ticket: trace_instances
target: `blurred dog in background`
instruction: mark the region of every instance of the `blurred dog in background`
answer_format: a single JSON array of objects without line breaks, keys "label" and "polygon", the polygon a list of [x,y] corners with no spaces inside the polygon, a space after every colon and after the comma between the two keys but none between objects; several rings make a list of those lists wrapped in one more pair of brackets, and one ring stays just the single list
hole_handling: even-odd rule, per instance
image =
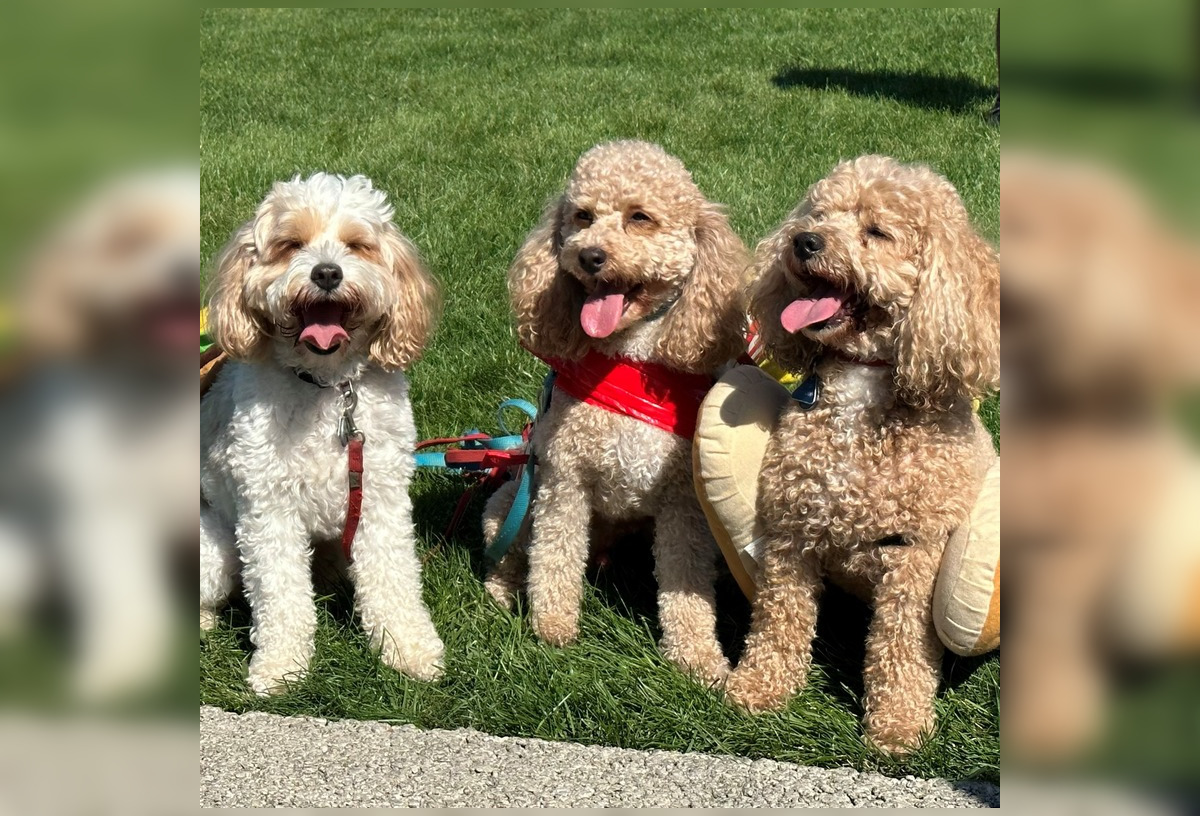
[{"label": "blurred dog in background", "polygon": [[1113,667],[1129,659],[1158,661],[1169,655],[1196,654],[1200,642],[1200,531],[1194,505],[1200,493],[1200,458],[1173,408],[1183,393],[1200,382],[1200,252],[1171,229],[1138,190],[1118,174],[1095,165],[1041,155],[1009,153],[1002,163],[1001,227],[1003,278],[1004,437],[1010,477],[1004,482],[1003,517],[1006,596],[1006,703],[1003,720],[1006,757],[1056,762],[1077,757],[1103,735]]},{"label": "blurred dog in background", "polygon": [[108,702],[157,688],[170,674],[181,591],[172,585],[172,567],[195,558],[194,460],[181,446],[198,435],[193,373],[200,306],[199,179],[195,168],[139,172],[112,179],[89,196],[36,247],[19,281],[13,307],[15,331],[6,348],[6,380],[0,405],[3,460],[0,475],[0,617],[11,636],[29,632],[48,608],[65,609],[66,634],[73,647],[69,683],[77,699]]}]

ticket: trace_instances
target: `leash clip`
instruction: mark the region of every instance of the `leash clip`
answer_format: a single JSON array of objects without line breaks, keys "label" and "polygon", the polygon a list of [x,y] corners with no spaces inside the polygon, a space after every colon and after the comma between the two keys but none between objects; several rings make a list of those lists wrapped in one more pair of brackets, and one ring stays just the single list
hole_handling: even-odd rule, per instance
[{"label": "leash clip", "polygon": [[821,381],[818,375],[814,372],[808,375],[793,391],[791,397],[805,411],[811,411],[817,404],[821,395]]},{"label": "leash clip", "polygon": [[360,442],[365,442],[365,434],[357,428],[353,415],[358,403],[358,397],[351,382],[347,380],[339,384],[343,405],[343,411],[339,420],[338,431],[339,440],[345,448],[352,438]]}]

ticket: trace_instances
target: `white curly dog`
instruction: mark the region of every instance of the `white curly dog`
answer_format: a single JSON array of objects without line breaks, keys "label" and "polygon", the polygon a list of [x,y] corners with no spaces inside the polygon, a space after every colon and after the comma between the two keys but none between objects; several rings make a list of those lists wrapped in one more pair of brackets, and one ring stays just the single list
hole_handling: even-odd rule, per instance
[{"label": "white curly dog", "polygon": [[231,358],[201,401],[201,502],[200,623],[207,630],[240,576],[252,613],[251,639],[256,648],[249,667],[249,684],[257,694],[272,694],[304,675],[313,652],[316,620],[312,574],[313,545],[337,547],[343,533],[350,493],[347,450],[338,432],[351,389],[358,401],[352,418],[364,436],[361,519],[354,538],[349,569],[363,626],[385,663],[410,676],[429,681],[440,676],[443,647],[423,600],[409,494],[416,432],[403,368],[420,353],[430,333],[438,304],[438,292],[411,243],[395,227],[387,197],[366,178],[319,174],[276,184],[250,221],[241,226],[219,256],[210,298],[210,327],[215,340]]}]

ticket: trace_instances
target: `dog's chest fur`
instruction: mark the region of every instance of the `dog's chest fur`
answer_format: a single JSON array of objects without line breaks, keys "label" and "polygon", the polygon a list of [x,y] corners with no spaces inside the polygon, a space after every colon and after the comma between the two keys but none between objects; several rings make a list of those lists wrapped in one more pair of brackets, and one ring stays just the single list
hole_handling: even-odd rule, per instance
[{"label": "dog's chest fur", "polygon": [[663,501],[691,483],[691,444],[688,440],[638,420],[582,403],[556,390],[550,410],[537,425],[535,448],[541,458],[556,467],[578,473],[592,497],[592,510],[601,516],[616,521],[635,519],[656,514]]},{"label": "dog's chest fur", "polygon": [[766,451],[760,483],[760,510],[769,530],[816,556],[830,576],[855,588],[878,582],[887,567],[890,552],[909,545],[922,533],[948,531],[963,521],[982,472],[976,419],[968,413],[938,422],[917,421],[919,415],[895,404],[891,391],[889,369],[853,366],[825,386],[819,403],[807,412],[796,403],[786,407]]},{"label": "dog's chest fur", "polygon": [[[311,540],[336,540],[342,535],[348,496],[348,458],[337,434],[343,401],[337,388],[319,388],[296,378],[293,373],[263,366],[231,365],[201,404],[201,492],[204,499],[232,523],[244,512],[268,512],[298,520]],[[403,489],[414,468],[411,452],[416,440],[409,406],[407,384],[402,375],[379,372],[365,374],[357,386],[359,403],[355,413],[356,424],[367,435],[364,450],[364,506],[377,496]]]}]

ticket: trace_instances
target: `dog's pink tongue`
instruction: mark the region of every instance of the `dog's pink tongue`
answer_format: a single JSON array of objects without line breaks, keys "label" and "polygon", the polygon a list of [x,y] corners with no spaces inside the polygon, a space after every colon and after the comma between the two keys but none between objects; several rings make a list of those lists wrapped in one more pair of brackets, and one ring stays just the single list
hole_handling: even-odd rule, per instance
[{"label": "dog's pink tongue", "polygon": [[606,338],[615,331],[623,315],[625,306],[625,293],[614,291],[610,285],[600,284],[594,292],[588,296],[581,310],[580,321],[585,333],[594,338]]},{"label": "dog's pink tongue", "polygon": [[843,303],[843,298],[836,296],[824,296],[815,298],[803,298],[795,300],[785,308],[781,314],[780,320],[784,329],[790,333],[795,333],[806,327],[829,319],[840,309]]},{"label": "dog's pink tongue", "polygon": [[344,314],[344,307],[335,303],[320,303],[306,308],[301,316],[305,324],[299,336],[299,341],[310,343],[323,350],[328,351],[344,341],[349,340],[349,335],[342,325]]}]

